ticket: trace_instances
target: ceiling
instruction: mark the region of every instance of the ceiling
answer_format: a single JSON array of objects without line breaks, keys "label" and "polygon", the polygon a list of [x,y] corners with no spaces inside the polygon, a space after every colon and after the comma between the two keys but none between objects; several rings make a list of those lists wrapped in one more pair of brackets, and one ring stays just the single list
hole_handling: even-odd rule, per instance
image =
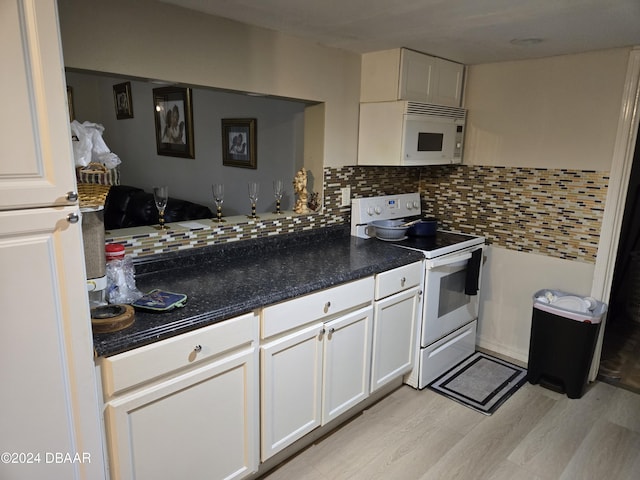
[{"label": "ceiling", "polygon": [[[167,3],[313,40],[321,44],[358,53],[404,47],[467,64],[485,63],[543,57],[635,45],[640,45],[640,0],[158,0]],[[519,44],[514,39],[525,40]]]}]

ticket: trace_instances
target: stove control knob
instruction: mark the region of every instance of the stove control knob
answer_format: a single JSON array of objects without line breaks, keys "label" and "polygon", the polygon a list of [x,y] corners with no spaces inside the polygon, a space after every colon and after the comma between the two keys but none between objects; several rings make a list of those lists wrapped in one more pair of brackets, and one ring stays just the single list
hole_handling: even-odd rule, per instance
[{"label": "stove control knob", "polygon": [[382,213],[382,208],[380,206],[376,206],[375,209],[375,213],[379,215],[380,214]]},{"label": "stove control knob", "polygon": [[410,210],[414,208],[414,205],[415,201],[414,203],[410,202],[407,202],[406,206],[407,210]]},{"label": "stove control knob", "polygon": [[415,201],[413,203],[413,207],[417,209],[418,207],[419,209],[419,202]]},{"label": "stove control knob", "polygon": [[368,207],[367,210],[367,214],[370,216],[372,216],[374,213],[373,207]]}]

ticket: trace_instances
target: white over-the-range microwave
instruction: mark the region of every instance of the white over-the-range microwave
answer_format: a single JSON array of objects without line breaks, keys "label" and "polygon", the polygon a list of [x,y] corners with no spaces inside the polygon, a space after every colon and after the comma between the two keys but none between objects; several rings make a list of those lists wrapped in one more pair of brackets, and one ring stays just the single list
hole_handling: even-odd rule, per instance
[{"label": "white over-the-range microwave", "polygon": [[360,119],[358,165],[396,165],[415,166],[460,163],[462,159],[466,110],[462,108],[406,101],[362,103],[360,107]]}]

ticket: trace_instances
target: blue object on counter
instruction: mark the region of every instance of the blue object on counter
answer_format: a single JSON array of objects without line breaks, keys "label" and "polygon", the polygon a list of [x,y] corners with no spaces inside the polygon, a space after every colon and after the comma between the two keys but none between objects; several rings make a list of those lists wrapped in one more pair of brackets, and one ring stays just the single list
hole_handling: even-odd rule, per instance
[{"label": "blue object on counter", "polygon": [[139,299],[135,301],[132,305],[137,308],[155,311],[168,311],[178,307],[183,307],[187,299],[187,295],[163,291],[158,289],[154,289]]}]

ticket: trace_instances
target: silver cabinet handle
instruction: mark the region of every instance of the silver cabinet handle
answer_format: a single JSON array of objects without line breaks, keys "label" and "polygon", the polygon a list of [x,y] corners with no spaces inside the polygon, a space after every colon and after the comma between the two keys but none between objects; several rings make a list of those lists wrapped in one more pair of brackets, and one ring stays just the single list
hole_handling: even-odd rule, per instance
[{"label": "silver cabinet handle", "polygon": [[78,222],[80,218],[78,214],[76,213],[70,213],[67,217],[67,221],[72,224],[78,223]]},{"label": "silver cabinet handle", "polygon": [[71,191],[70,190],[67,194],[66,199],[70,202],[75,202],[77,201],[79,197],[77,192]]},{"label": "silver cabinet handle", "polygon": [[402,277],[400,281],[402,287],[404,287],[406,282],[406,278],[404,277]]},{"label": "silver cabinet handle", "polygon": [[330,335],[334,333],[335,331],[335,327],[334,329],[333,327],[329,329],[329,333]]},{"label": "silver cabinet handle", "polygon": [[202,348],[202,346],[200,345],[196,345],[193,350],[193,351],[197,353],[201,352]]},{"label": "silver cabinet handle", "polygon": [[331,306],[331,302],[326,302],[324,306],[324,313],[328,313],[329,310]]}]

